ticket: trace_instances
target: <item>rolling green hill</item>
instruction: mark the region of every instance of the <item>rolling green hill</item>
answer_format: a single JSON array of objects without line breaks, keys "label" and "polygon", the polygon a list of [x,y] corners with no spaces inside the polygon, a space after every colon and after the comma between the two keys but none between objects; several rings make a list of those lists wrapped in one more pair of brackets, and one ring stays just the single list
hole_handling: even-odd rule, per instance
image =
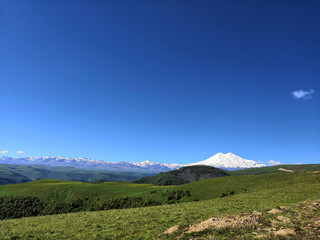
[{"label": "rolling green hill", "polygon": [[175,186],[157,186],[150,184],[139,184],[114,182],[96,183],[92,183],[52,180],[41,180],[25,183],[4,185],[0,186],[0,196],[32,196],[37,197],[42,201],[51,201],[66,202],[78,199],[84,200],[86,206],[98,201],[103,201],[116,198],[135,197],[141,197],[145,199],[150,199],[166,203],[168,199],[168,193],[175,191],[189,191],[192,196],[183,196],[178,202],[186,202],[198,200],[200,201],[223,197],[233,192],[233,195],[262,191],[272,188],[291,188],[295,183],[298,187],[300,182],[309,183],[317,182],[320,175],[318,174],[300,172],[294,173],[279,172],[270,174],[256,175],[230,176],[208,179],[203,180],[183,185]]},{"label": "rolling green hill", "polygon": [[145,176],[149,176],[155,174],[151,172],[138,172],[116,171],[96,171],[92,170],[80,169],[72,167],[58,167],[42,165],[24,165],[4,164],[0,164],[0,185],[4,184],[19,183],[32,181],[42,179],[50,179],[67,180],[74,181],[89,182],[97,180],[110,181],[131,181]]},{"label": "rolling green hill", "polygon": [[278,169],[285,169],[295,171],[295,172],[300,171],[316,171],[320,170],[320,164],[296,164],[292,165],[279,165],[267,167],[255,168],[250,168],[237,170],[231,171],[226,171],[229,175],[233,176],[240,175],[251,175],[264,174],[282,172]]},{"label": "rolling green hill", "polygon": [[144,177],[138,180],[134,181],[134,183],[148,183],[161,186],[180,185],[197,181],[205,179],[219,177],[228,176],[229,174],[220,169],[209,166],[200,165],[198,166],[193,166],[183,167],[177,170],[159,173],[159,174],[154,176]]},{"label": "rolling green hill", "polygon": [[[284,172],[260,175],[222,177],[203,180],[179,186],[164,187],[151,185],[120,183],[103,183],[99,184],[63,182],[59,181],[38,181],[29,183],[0,186],[1,195],[19,194],[49,196],[49,193],[40,192],[41,188],[45,189],[49,187],[48,191],[58,194],[61,190],[67,186],[69,191],[65,194],[77,193],[84,194],[89,190],[87,185],[98,186],[87,196],[91,196],[95,191],[105,189],[105,192],[109,192],[114,196],[125,195],[126,190],[129,195],[162,197],[159,191],[183,190],[188,189],[191,193],[191,197],[185,197],[189,202],[142,208],[137,208],[90,212],[84,212],[7,220],[0,221],[0,239],[125,239],[155,239],[168,228],[176,225],[185,226],[198,221],[202,221],[214,216],[225,215],[236,213],[258,211],[295,203],[306,200],[318,199],[320,191],[320,174],[316,172],[303,172],[289,173]],[[233,190],[235,194],[222,197],[222,193]],[[62,200],[66,198],[62,194],[58,196]],[[202,201],[192,201],[197,199]]]}]

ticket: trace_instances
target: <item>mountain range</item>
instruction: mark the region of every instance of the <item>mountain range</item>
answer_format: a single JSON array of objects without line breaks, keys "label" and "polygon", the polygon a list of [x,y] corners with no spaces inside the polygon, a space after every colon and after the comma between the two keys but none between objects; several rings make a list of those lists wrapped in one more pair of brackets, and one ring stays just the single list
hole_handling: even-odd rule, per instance
[{"label": "mountain range", "polygon": [[111,170],[120,171],[134,171],[138,172],[142,171],[155,172],[170,171],[181,167],[182,165],[177,164],[155,163],[147,160],[142,162],[130,162],[126,161],[116,162],[109,162],[98,160],[93,160],[86,158],[76,158],[54,157],[30,157],[14,158],[6,156],[0,157],[0,163],[5,164],[31,165],[37,164],[51,166],[63,166],[74,167],[82,169],[100,170],[104,170],[113,171]]},{"label": "mountain range", "polygon": [[76,158],[54,157],[29,157],[15,158],[7,156],[0,157],[0,163],[5,164],[10,164],[29,165],[38,164],[52,166],[66,166],[79,168],[83,169],[102,170],[132,171],[136,171],[138,172],[142,171],[163,172],[173,170],[180,168],[184,166],[203,165],[211,166],[228,170],[233,170],[238,169],[263,167],[267,166],[252,160],[247,160],[240,157],[232,153],[222,154],[224,153],[217,153],[217,154],[207,159],[202,161],[184,165],[172,163],[172,164],[161,163],[157,163],[153,162],[147,160],[142,162],[130,162],[126,161],[116,162],[109,162],[98,160],[93,160],[86,158]]}]

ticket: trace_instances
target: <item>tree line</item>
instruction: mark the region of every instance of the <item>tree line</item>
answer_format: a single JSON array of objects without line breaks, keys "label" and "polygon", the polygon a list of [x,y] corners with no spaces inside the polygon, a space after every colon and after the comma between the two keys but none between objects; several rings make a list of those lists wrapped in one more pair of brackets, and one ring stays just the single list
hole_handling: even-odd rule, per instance
[{"label": "tree line", "polygon": [[54,201],[44,202],[39,199],[40,198],[28,196],[5,196],[0,198],[0,220],[6,219],[26,217],[34,216],[47,215],[67,213],[83,211],[89,210],[90,211],[117,209],[128,208],[143,207],[159,205],[162,204],[158,201],[150,199],[144,199],[140,197],[135,197],[117,198],[108,200],[101,202],[93,202],[89,208],[84,206],[83,200],[79,199],[74,200],[69,202],[60,202]]}]

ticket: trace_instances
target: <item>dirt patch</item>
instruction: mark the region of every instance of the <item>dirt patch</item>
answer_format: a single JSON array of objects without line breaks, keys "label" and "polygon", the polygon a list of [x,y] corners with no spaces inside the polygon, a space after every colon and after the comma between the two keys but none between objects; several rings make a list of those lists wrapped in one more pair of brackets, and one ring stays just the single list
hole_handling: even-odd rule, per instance
[{"label": "dirt patch", "polygon": [[283,169],[285,168],[280,168],[277,170],[281,171],[293,173],[294,171],[295,170]]},{"label": "dirt patch", "polygon": [[282,236],[291,235],[296,235],[296,233],[295,229],[291,228],[287,228],[285,229],[281,229],[277,231],[275,231],[275,234],[278,235]]},{"label": "dirt patch", "polygon": [[257,220],[259,220],[261,215],[257,214],[246,214],[242,215],[236,215],[231,217],[211,218],[198,224],[194,224],[188,227],[187,233],[195,232],[199,232],[205,230],[209,228],[221,229],[222,228],[232,227],[233,228],[241,226],[248,226],[257,224]]},{"label": "dirt patch", "polygon": [[166,230],[163,234],[171,234],[179,230],[179,225],[176,225]]}]

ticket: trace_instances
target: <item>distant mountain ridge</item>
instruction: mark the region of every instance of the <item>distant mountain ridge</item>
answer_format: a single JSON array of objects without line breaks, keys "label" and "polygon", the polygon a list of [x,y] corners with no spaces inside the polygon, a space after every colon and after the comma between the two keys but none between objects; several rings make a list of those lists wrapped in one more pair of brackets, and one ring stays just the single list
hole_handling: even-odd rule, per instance
[{"label": "distant mountain ridge", "polygon": [[258,163],[258,162],[251,160],[244,159],[232,153],[222,154],[224,153],[218,153],[213,156],[203,161],[198,162],[184,165],[174,163],[170,164],[162,163],[158,163],[152,162],[147,160],[142,162],[130,162],[126,161],[116,162],[109,162],[98,160],[93,160],[86,158],[76,158],[54,157],[30,157],[14,158],[6,156],[0,158],[0,163],[6,164],[10,164],[29,165],[37,164],[53,166],[67,166],[79,168],[84,169],[105,170],[126,171],[151,171],[156,173],[169,171],[178,169],[185,166],[201,165],[205,165],[223,169],[227,170],[231,170],[247,168],[252,168],[265,167],[266,165]]},{"label": "distant mountain ridge", "polygon": [[156,173],[144,171],[143,172],[131,171],[119,171],[97,170],[93,170],[76,168],[68,166],[53,166],[33,164],[31,165],[5,164],[0,164],[0,185],[27,182],[42,179],[55,179],[60,180],[79,181],[83,182],[104,181],[130,181],[138,179],[142,177],[147,176],[153,175]]},{"label": "distant mountain ridge", "polygon": [[29,165],[38,164],[52,166],[67,166],[79,168],[84,169],[109,170],[134,171],[148,171],[157,172],[168,171],[172,170],[177,169],[184,165],[177,164],[155,163],[147,160],[142,162],[129,162],[125,161],[119,162],[109,162],[98,160],[93,160],[85,158],[75,158],[53,157],[30,157],[14,158],[5,156],[0,158],[0,163],[7,164]]}]

